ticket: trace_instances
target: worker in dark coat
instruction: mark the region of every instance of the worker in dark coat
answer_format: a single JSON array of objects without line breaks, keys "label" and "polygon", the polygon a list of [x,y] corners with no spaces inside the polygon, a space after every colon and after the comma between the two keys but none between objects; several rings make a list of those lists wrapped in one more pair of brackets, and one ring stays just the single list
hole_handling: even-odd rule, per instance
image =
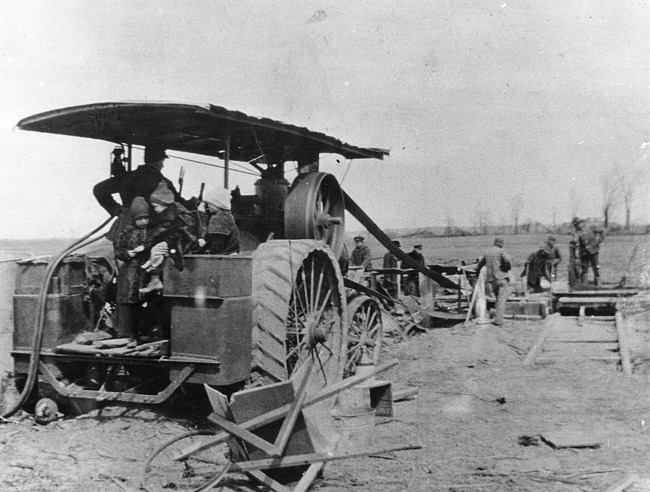
[{"label": "worker in dark coat", "polygon": [[372,263],[371,252],[368,246],[364,244],[364,236],[356,236],[354,239],[355,244],[355,248],[352,252],[350,262],[350,266],[361,266],[367,271],[372,269]]},{"label": "worker in dark coat", "polygon": [[556,281],[557,275],[558,264],[562,261],[560,250],[556,244],[556,239],[553,235],[549,235],[546,242],[546,248],[548,252],[548,257],[546,260],[546,264],[547,272],[552,282]]},{"label": "worker in dark coat", "polygon": [[[167,188],[174,194],[174,201],[180,203],[186,207],[193,208],[190,201],[182,199],[171,181],[161,173],[167,155],[164,148],[159,143],[153,143],[145,147],[144,165],[139,166],[136,170],[113,176],[96,184],[93,189],[93,194],[101,206],[112,216],[118,216],[122,208],[128,208],[135,197],[140,196],[148,201],[151,195],[161,181],[165,181]],[[120,195],[122,203],[118,203],[113,197],[114,193]]]},{"label": "worker in dark coat", "polygon": [[[409,272],[405,280],[406,280],[404,288],[405,294],[409,295],[420,296],[419,281],[419,273],[416,271],[412,272]],[[422,253],[422,244],[414,245],[413,250],[406,254],[416,262],[425,266],[425,259]],[[402,262],[401,267],[403,269],[412,269],[412,267],[405,262]]]},{"label": "worker in dark coat", "polygon": [[574,236],[571,242],[576,245],[580,261],[581,268],[580,275],[580,282],[584,284],[587,280],[589,267],[593,268],[594,276],[594,283],[597,287],[600,283],[599,264],[599,249],[600,245],[604,239],[604,231],[597,227],[585,228],[585,221],[575,216],[572,222],[574,229]]},{"label": "worker in dark coat", "polygon": [[503,249],[504,242],[502,238],[498,237],[494,239],[494,246],[485,253],[477,265],[477,272],[480,272],[482,266],[486,268],[485,282],[491,286],[493,292],[496,297],[496,312],[493,324],[498,326],[503,324],[510,280],[510,276],[509,272],[512,265],[511,258]]},{"label": "worker in dark coat", "polygon": [[[398,289],[398,275],[393,273],[385,273],[383,276],[383,286],[390,295],[394,297],[397,295]],[[384,269],[391,268],[398,269],[398,262],[397,258],[391,251],[387,251],[383,258],[383,262],[382,266]],[[393,241],[394,245],[399,248],[401,245],[399,241]]]},{"label": "worker in dark coat", "polygon": [[546,278],[550,283],[551,279],[547,267],[547,261],[549,257],[549,252],[547,244],[542,244],[537,251],[533,252],[528,256],[524,269],[521,274],[521,277],[525,277],[526,281],[526,290],[535,293],[542,292],[541,279]]}]

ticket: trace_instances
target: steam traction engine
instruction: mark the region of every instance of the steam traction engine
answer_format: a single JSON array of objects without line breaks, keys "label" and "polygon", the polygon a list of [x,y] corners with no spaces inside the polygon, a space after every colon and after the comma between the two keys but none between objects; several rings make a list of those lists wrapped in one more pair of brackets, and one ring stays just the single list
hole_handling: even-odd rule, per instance
[{"label": "steam traction engine", "polygon": [[[383,158],[385,151],[351,146],[325,135],[268,119],[259,119],[219,107],[160,103],[101,103],[55,110],[26,118],[18,123],[19,129],[105,140],[122,146],[118,154],[125,168],[130,171],[132,149],[155,141],[172,151],[222,158],[226,189],[232,162],[246,162],[262,175],[255,185],[255,196],[242,195],[237,187],[232,194],[232,209],[241,232],[243,250],[241,255],[186,255],[184,271],[166,268],[163,309],[169,311],[165,353],[92,347],[71,351],[66,349],[77,335],[95,324],[81,293],[89,283],[91,266],[104,265],[110,270],[111,260],[74,254],[76,249],[94,240],[92,235],[64,252],[60,257],[42,262],[29,261],[21,265],[15,298],[14,370],[35,384],[37,374],[60,394],[76,401],[125,401],[154,404],[165,401],[183,384],[202,383],[221,388],[240,388],[246,380],[267,384],[290,379],[311,354],[316,359],[315,370],[321,386],[331,384],[352,373],[363,351],[377,359],[381,340],[381,316],[375,299],[346,289],[338,262],[343,252],[345,196],[334,176],[318,171],[319,153],[335,153],[350,158]],[[299,176],[290,184],[283,175],[286,162],[296,162]]]}]

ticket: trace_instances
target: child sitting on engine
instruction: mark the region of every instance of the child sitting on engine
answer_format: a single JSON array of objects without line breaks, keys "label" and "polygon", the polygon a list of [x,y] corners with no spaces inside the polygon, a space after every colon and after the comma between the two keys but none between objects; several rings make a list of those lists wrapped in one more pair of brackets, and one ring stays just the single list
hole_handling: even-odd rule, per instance
[{"label": "child sitting on engine", "polygon": [[190,252],[198,251],[206,242],[198,235],[196,218],[180,203],[174,201],[173,193],[168,189],[165,182],[161,181],[149,199],[155,213],[150,230],[151,244],[153,244],[149,260],[140,267],[153,275],[151,283],[139,291],[141,295],[157,290],[163,290],[163,285],[160,275],[164,263],[165,257],[169,256],[173,262],[174,266],[180,271],[184,269],[183,255]]}]

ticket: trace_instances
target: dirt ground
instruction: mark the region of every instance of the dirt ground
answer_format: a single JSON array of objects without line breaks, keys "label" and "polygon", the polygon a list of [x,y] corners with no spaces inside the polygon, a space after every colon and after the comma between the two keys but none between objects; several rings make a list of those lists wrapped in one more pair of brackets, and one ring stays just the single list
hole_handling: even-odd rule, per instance
[{"label": "dirt ground", "polygon": [[[404,444],[422,445],[422,449],[329,463],[311,490],[326,492],[349,490],[400,491],[600,491],[618,483],[634,472],[640,477],[628,491],[650,490],[650,429],[650,373],[643,347],[647,347],[648,315],[636,316],[635,371],[630,377],[612,362],[566,362],[529,367],[522,364],[526,354],[537,338],[545,321],[509,321],[502,328],[487,324],[433,329],[399,342],[387,337],[383,360],[398,359],[400,364],[381,377],[392,382],[395,391],[416,386],[420,392],[415,398],[393,404],[394,419],[373,428],[371,446],[382,448]],[[43,491],[104,491],[137,490],[144,459],[161,443],[201,423],[200,417],[192,422],[150,409],[112,407],[77,417],[65,417],[46,426],[36,425],[28,414],[0,424],[0,490]],[[539,438],[550,431],[577,432],[602,444],[596,448],[554,449]],[[239,482],[235,490],[251,490],[250,482]]]}]

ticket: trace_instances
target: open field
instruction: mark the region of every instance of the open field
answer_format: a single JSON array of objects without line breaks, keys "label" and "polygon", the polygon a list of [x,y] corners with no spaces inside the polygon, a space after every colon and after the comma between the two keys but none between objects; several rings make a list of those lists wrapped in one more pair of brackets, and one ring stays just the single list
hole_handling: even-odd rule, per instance
[{"label": "open field", "polygon": [[[469,263],[477,260],[492,243],[495,236],[466,236],[462,237],[431,237],[423,238],[409,237],[405,238],[395,237],[394,239],[400,240],[404,251],[409,252],[415,244],[422,244],[424,257],[432,264],[458,264],[462,261]],[[606,282],[619,282],[623,273],[628,269],[632,251],[637,248],[637,260],[650,258],[650,235],[619,235],[607,237],[601,246],[600,260],[602,279]],[[519,274],[529,253],[534,251],[546,240],[547,234],[525,235],[517,235],[505,236],[505,250],[512,256],[515,276]],[[13,251],[31,253],[35,255],[57,253],[74,242],[68,239],[51,239],[49,240],[0,240],[0,251]],[[566,279],[570,235],[556,236],[564,260],[559,269],[560,279]],[[373,254],[373,266],[380,268],[385,248],[372,237],[363,233]],[[346,243],[350,252],[354,247],[352,234],[348,236]]]},{"label": "open field", "polygon": [[[394,404],[392,421],[374,427],[371,444],[377,448],[410,444],[423,445],[423,449],[329,463],[311,490],[322,492],[369,491],[404,492],[470,492],[477,491],[546,492],[605,491],[633,473],[641,478],[627,492],[650,491],[650,441],[648,437],[650,378],[650,314],[642,312],[635,317],[634,374],[626,375],[612,362],[577,360],[527,367],[522,362],[544,327],[544,321],[507,321],[504,326],[462,324],[428,331],[402,341],[386,336],[382,360],[398,359],[400,364],[382,377],[392,382],[394,390],[417,386],[419,394],[415,398]],[[111,492],[121,490],[136,491],[143,461],[158,445],[187,429],[204,424],[198,412],[190,419],[155,408],[112,406],[77,419],[70,415],[45,427],[35,425],[28,416],[17,423],[0,425],[0,490],[42,492],[51,490]],[[617,282],[627,268],[635,245],[638,252],[634,270],[647,270],[648,236],[607,237],[600,254],[604,281]],[[422,238],[425,257],[432,263],[472,262],[492,243],[493,237]],[[517,275],[527,256],[546,236],[505,236],[506,248],[513,257]],[[554,432],[590,437],[598,443],[595,447],[554,449],[540,438]],[[260,490],[240,481],[217,490],[227,491]],[[380,266],[383,248],[374,241],[366,239]],[[410,238],[401,240],[406,252],[419,240]],[[568,253],[568,237],[559,237],[564,253]],[[35,247],[33,253],[49,252]],[[68,244],[64,241],[54,251]]]},{"label": "open field", "polygon": [[[404,251],[409,252],[414,244],[422,244],[424,257],[432,264],[458,264],[462,261],[469,263],[476,261],[491,245],[495,236],[464,236],[466,237],[404,238],[394,237],[399,240]],[[637,253],[637,260],[643,259],[650,260],[650,236],[646,235],[622,236],[608,236],[601,245],[600,256],[601,275],[604,282],[619,282],[624,272],[628,269],[631,256],[636,245]],[[512,256],[514,274],[519,275],[529,254],[534,251],[546,240],[547,234],[537,235],[518,235],[504,236],[505,244],[504,249]],[[564,260],[558,269],[560,280],[566,280],[568,260],[570,236],[555,236]],[[380,268],[385,248],[372,237],[366,235],[366,241],[373,254],[373,266]],[[346,243],[350,251],[354,248],[351,236]]]}]

